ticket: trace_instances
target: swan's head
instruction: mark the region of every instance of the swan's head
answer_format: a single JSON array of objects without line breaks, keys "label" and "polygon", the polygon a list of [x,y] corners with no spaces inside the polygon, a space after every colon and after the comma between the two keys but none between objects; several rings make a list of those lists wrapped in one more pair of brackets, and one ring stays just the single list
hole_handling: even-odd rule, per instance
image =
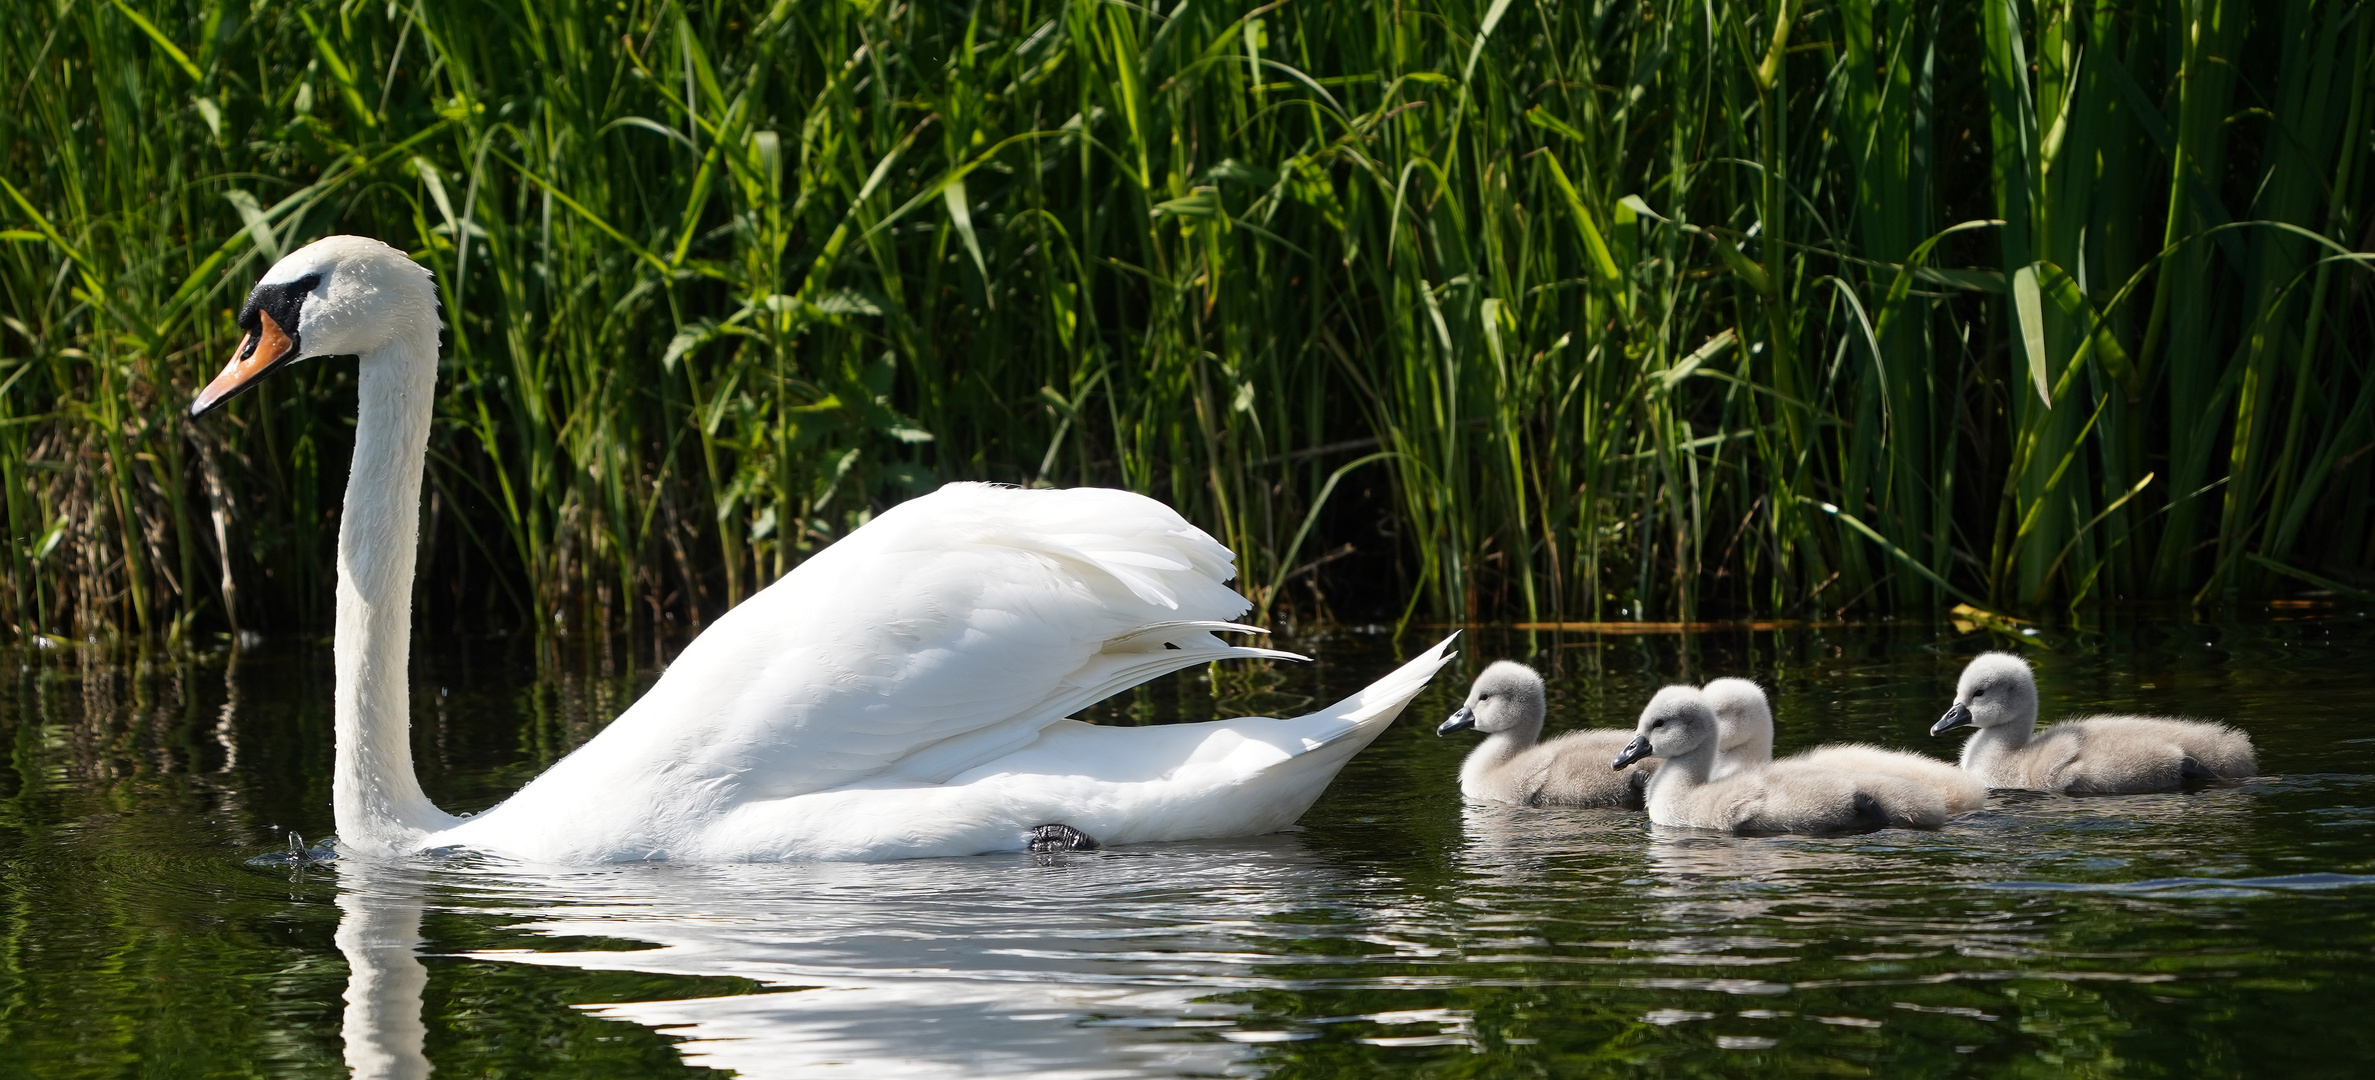
[{"label": "swan's head", "polygon": [[1512,661],[1500,661],[1491,665],[1476,679],[1464,704],[1438,727],[1438,736],[1470,728],[1487,734],[1530,730],[1538,733],[1546,711],[1546,691],[1542,678],[1531,667]]},{"label": "swan's head", "polygon": [[1755,682],[1738,678],[1721,678],[1710,682],[1701,690],[1706,703],[1716,719],[1719,733],[1718,746],[1720,754],[1761,751],[1761,757],[1770,758],[1774,727],[1768,699],[1762,689]]},{"label": "swan's head", "polygon": [[1717,739],[1718,723],[1703,691],[1696,687],[1677,685],[1661,689],[1646,706],[1637,725],[1635,736],[1612,763],[1619,770],[1650,755],[1669,759],[1687,754]]},{"label": "swan's head", "polygon": [[314,242],[282,258],[261,277],[243,305],[237,322],[245,336],[224,370],[192,401],[190,416],[200,416],[250,388],[279,368],[310,357],[344,355],[371,356],[399,338],[437,331],[437,302],[429,271],[396,249],[376,240],[353,236],[333,236]]},{"label": "swan's head", "polygon": [[1962,673],[1954,703],[1930,731],[1933,736],[1966,726],[1984,729],[2007,724],[2034,723],[2038,707],[2036,687],[2030,667],[2022,658],[2008,653],[1990,652],[1975,658]]}]

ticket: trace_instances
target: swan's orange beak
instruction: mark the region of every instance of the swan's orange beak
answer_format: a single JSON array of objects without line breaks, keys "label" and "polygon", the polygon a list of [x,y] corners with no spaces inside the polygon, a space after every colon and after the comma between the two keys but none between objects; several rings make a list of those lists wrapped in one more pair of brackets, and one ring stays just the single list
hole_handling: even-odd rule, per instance
[{"label": "swan's orange beak", "polygon": [[277,367],[295,358],[295,343],[268,311],[259,311],[259,331],[245,335],[238,350],[218,375],[201,392],[190,407],[189,414],[194,420],[253,386]]}]

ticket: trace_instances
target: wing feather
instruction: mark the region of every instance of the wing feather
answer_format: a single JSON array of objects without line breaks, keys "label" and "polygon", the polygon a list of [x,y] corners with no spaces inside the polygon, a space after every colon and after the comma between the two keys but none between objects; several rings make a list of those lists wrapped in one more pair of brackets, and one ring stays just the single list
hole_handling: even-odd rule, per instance
[{"label": "wing feather", "polygon": [[1050,722],[1147,679],[1215,659],[1301,656],[1225,643],[1214,631],[1253,631],[1231,621],[1251,605],[1225,584],[1235,572],[1229,550],[1154,499],[1106,489],[1032,490],[955,483],[881,514],[722,617],[685,650],[649,692],[605,731],[518,793],[515,804],[604,793],[623,800],[669,798],[666,789],[707,791],[710,803],[795,796],[882,775],[941,780],[1030,741]]}]

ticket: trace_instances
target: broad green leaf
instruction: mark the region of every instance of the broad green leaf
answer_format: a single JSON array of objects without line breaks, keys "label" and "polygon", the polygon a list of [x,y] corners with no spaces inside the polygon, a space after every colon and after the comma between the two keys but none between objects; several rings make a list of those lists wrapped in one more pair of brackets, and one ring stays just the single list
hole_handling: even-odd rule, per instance
[{"label": "broad green leaf", "polygon": [[2013,277],[2013,297],[2024,349],[2037,392],[2048,409],[2052,407],[2038,264],[2031,264],[2016,271]]},{"label": "broad green leaf", "polygon": [[225,198],[236,210],[244,223],[245,230],[253,240],[257,249],[271,262],[277,263],[285,254],[269,218],[252,193],[242,189],[234,189],[225,193]]},{"label": "broad green leaf", "polygon": [[1567,206],[1581,238],[1603,280],[1612,285],[1622,280],[1622,271],[1617,267],[1601,231],[1555,155],[1545,152],[1538,157],[1545,164],[1556,188]]},{"label": "broad green leaf", "polygon": [[114,6],[146,35],[195,82],[204,82],[204,75],[191,58],[158,27],[146,17],[135,11],[120,0],[113,0]]},{"label": "broad green leaf", "polygon": [[951,220],[982,278],[985,296],[993,292],[986,265],[970,215],[969,199],[964,178],[960,175],[946,185],[942,192]]}]

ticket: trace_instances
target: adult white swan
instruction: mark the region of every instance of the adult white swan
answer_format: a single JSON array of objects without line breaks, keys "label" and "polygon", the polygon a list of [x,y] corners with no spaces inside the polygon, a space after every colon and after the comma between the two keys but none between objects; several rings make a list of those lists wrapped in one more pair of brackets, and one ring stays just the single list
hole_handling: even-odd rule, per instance
[{"label": "adult white swan", "polygon": [[1253,630],[1230,622],[1250,605],[1223,584],[1233,575],[1231,552],[1154,500],[1113,490],[1028,491],[957,483],[888,511],[714,622],[627,713],[505,802],[467,820],[442,813],[425,796],[411,767],[407,685],[409,602],[440,325],[429,273],[394,249],[363,237],[328,237],[289,255],[264,274],[239,315],[245,338],[231,361],[190,407],[198,417],[289,362],[320,355],[358,355],[359,418],[337,554],[334,810],[342,852],[378,857],[455,847],[535,861],[885,859],[1065,846],[1250,835],[1291,825],[1350,757],[1382,731],[1447,659],[1449,639],[1346,701],[1299,719],[1252,718],[1141,728],[1105,728],[1065,719],[1073,711],[1156,676],[1220,658],[1300,656],[1226,644],[1212,632]]}]

